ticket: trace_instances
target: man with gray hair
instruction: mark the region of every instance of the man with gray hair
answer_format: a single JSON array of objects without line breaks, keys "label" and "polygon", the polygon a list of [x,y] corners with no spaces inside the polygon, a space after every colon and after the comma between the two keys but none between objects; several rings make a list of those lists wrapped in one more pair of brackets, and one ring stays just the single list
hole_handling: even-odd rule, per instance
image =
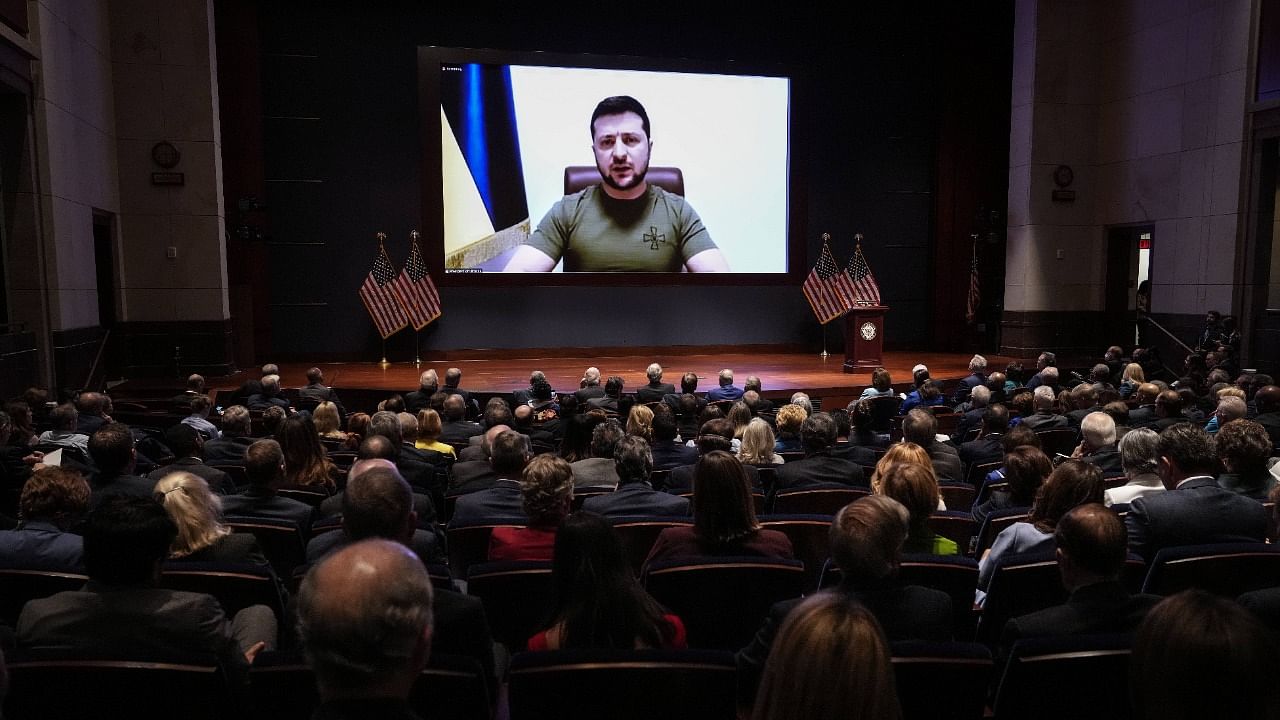
[{"label": "man with gray hair", "polygon": [[1049,385],[1053,388],[1056,395],[1059,390],[1058,385],[1059,374],[1056,365],[1056,356],[1054,352],[1045,351],[1038,355],[1036,365],[1037,373],[1028,380],[1026,387],[1033,390],[1043,384]]},{"label": "man with gray hair", "polygon": [[1104,501],[1107,506],[1130,503],[1133,499],[1165,491],[1158,472],[1159,451],[1158,447],[1159,437],[1156,432],[1148,428],[1137,428],[1127,432],[1120,440],[1117,446],[1126,480],[1126,485],[1105,490]]},{"label": "man with gray hair", "polygon": [[1052,408],[1056,399],[1053,389],[1046,385],[1042,385],[1033,391],[1033,403],[1034,413],[1020,420],[1019,424],[1035,431],[1070,427],[1070,422],[1067,417],[1054,413]]},{"label": "man with gray hair", "polygon": [[985,385],[979,385],[970,392],[967,402],[957,407],[957,412],[964,413],[952,433],[952,440],[958,444],[964,441],[971,431],[981,427],[983,413],[990,402],[992,393],[989,387]]},{"label": "man with gray hair", "polygon": [[528,404],[534,397],[534,389],[540,384],[546,384],[550,387],[544,372],[540,370],[535,370],[530,373],[529,387],[513,391],[512,396],[513,407],[514,405]]},{"label": "man with gray hair", "polygon": [[[937,420],[931,412],[922,408],[914,408],[907,413],[902,423],[903,440],[919,445],[928,453],[938,480],[959,482],[965,479],[958,451],[952,446],[946,443],[937,441]],[[977,387],[985,390],[986,386]]]},{"label": "man with gray hair", "polygon": [[685,498],[655,490],[649,480],[653,465],[653,458],[648,442],[641,437],[628,435],[617,441],[613,458],[619,482],[618,488],[613,492],[587,498],[581,509],[607,516],[687,516],[689,512],[689,501]]},{"label": "man with gray hair", "polygon": [[395,449],[394,463],[402,477],[407,480],[412,487],[431,496],[436,501],[443,499],[446,472],[438,472],[438,467],[427,457],[426,452],[413,447],[411,443],[405,443],[402,428],[398,414],[387,411],[379,411],[371,417],[366,437],[381,436],[387,439]]},{"label": "man with gray hair", "polygon": [[580,389],[574,392],[574,396],[579,408],[585,408],[589,400],[604,397],[604,389],[601,385],[601,373],[597,367],[592,366],[586,369],[580,382]]},{"label": "man with gray hair", "polygon": [[302,582],[298,601],[299,631],[306,656],[316,676],[321,702],[313,718],[369,717],[417,718],[407,701],[415,681],[431,655],[433,631],[433,590],[425,568],[404,546],[390,540],[372,539],[349,545],[310,570]]},{"label": "man with gray hair", "polygon": [[1229,395],[1219,399],[1217,407],[1213,415],[1205,426],[1205,430],[1212,435],[1216,435],[1219,429],[1231,421],[1245,418],[1247,414],[1247,405],[1243,399]]},{"label": "man with gray hair", "polygon": [[660,401],[668,394],[675,394],[674,384],[662,382],[663,372],[662,366],[655,362],[650,364],[646,369],[646,375],[649,380],[648,384],[637,389],[635,393],[637,403],[641,404]]},{"label": "man with gray hair", "polygon": [[1104,476],[1114,476],[1123,472],[1119,453],[1116,447],[1116,428],[1114,420],[1107,413],[1098,411],[1086,415],[1081,424],[1081,440],[1072,454],[1073,458],[1082,460],[1098,467]]},{"label": "man with gray hair", "polygon": [[952,405],[959,405],[965,401],[974,388],[985,385],[987,381],[986,371],[988,363],[984,356],[976,354],[971,358],[968,367],[970,374],[961,380],[952,398]]},{"label": "man with gray hair", "polygon": [[575,462],[571,464],[576,488],[616,488],[619,482],[614,456],[618,442],[626,435],[618,420],[611,419],[594,426],[590,448],[592,456]]},{"label": "man with gray hair", "polygon": [[268,408],[274,406],[279,407],[287,413],[290,407],[288,399],[281,395],[280,380],[279,375],[267,375],[261,379],[261,392],[250,396],[247,401],[247,408],[252,411],[264,411]]},{"label": "man with gray hair", "polygon": [[419,389],[405,394],[403,398],[406,411],[415,414],[429,407],[431,398],[438,390],[439,385],[437,372],[433,369],[427,369],[420,374]]},{"label": "man with gray hair", "polygon": [[718,380],[719,386],[707,392],[707,398],[708,402],[735,401],[742,397],[744,390],[733,385],[734,377],[732,369],[726,368],[720,371]]},{"label": "man with gray hair", "polygon": [[795,392],[790,399],[790,404],[796,405],[802,408],[806,412],[806,417],[814,415],[814,409],[810,398],[805,392]]}]

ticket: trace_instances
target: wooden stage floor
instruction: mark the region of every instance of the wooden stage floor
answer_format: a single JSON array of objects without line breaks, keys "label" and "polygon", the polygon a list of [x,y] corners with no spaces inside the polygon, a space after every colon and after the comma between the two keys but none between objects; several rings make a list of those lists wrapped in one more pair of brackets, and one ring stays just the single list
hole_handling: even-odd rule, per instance
[{"label": "wooden stage floor", "polygon": [[[377,363],[335,363],[318,365],[324,372],[326,383],[338,390],[351,389],[405,392],[417,389],[419,373],[433,367],[442,379],[447,368],[456,366],[463,371],[461,387],[476,393],[505,393],[527,387],[530,371],[541,369],[557,392],[570,392],[578,388],[583,372],[588,366],[598,366],[604,378],[615,374],[624,378],[624,392],[646,384],[645,368],[653,361],[664,367],[664,381],[679,387],[681,374],[690,371],[698,373],[700,393],[715,387],[720,369],[732,367],[738,387],[748,374],[760,376],[766,398],[788,397],[797,390],[832,399],[855,396],[870,383],[870,370],[847,374],[842,371],[843,357],[833,354],[825,359],[817,354],[783,353],[696,354],[589,356],[540,356],[531,351],[528,357],[510,357],[512,351],[503,351],[509,357],[422,363],[420,368],[411,363],[396,363],[383,367]],[[965,378],[971,354],[912,352],[886,352],[884,361],[899,392],[909,387],[913,365],[924,362],[936,380]],[[281,364],[282,384],[286,387],[304,386],[307,364]],[[222,378],[210,378],[209,387],[229,390],[258,375],[257,369]],[[1003,369],[1010,359],[997,356],[987,356],[991,369]]]}]

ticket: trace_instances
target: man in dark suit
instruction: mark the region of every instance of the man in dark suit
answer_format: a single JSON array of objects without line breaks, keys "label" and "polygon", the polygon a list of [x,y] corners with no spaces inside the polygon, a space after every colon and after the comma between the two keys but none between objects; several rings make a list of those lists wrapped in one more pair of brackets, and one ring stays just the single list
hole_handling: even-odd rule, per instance
[{"label": "man in dark suit", "polygon": [[550,387],[544,371],[536,370],[530,373],[529,387],[513,391],[512,396],[512,400],[513,406],[523,404],[528,404],[534,397],[534,389],[540,384],[546,384]]},{"label": "man in dark suit", "polygon": [[370,420],[366,441],[375,436],[385,437],[394,449],[395,453],[393,461],[402,476],[414,488],[433,497],[443,497],[444,487],[447,481],[447,471],[439,453],[417,449],[403,442],[403,434],[398,416],[393,412],[381,411],[374,414]]},{"label": "man in dark suit", "polygon": [[1167,492],[1135,498],[1125,519],[1130,550],[1150,562],[1161,548],[1173,546],[1231,542],[1264,542],[1267,525],[1266,511],[1258,501],[1236,494],[1219,486],[1216,479],[1218,464],[1212,438],[1201,428],[1189,423],[1179,423],[1160,432],[1158,472]]},{"label": "man in dark suit", "polygon": [[671,383],[662,383],[663,369],[658,363],[651,363],[645,371],[650,383],[636,390],[636,402],[641,404],[660,401],[668,394],[675,393],[675,388]]},{"label": "man in dark suit", "polygon": [[1081,425],[1081,441],[1071,456],[1097,466],[1105,476],[1118,476],[1123,474],[1122,462],[1117,446],[1117,432],[1114,420],[1106,412],[1093,412],[1083,418]]},{"label": "man in dark suit", "polygon": [[937,432],[937,422],[932,412],[921,408],[914,408],[904,418],[902,428],[903,440],[920,445],[929,455],[936,475],[939,481],[959,482],[965,480],[958,452],[955,447],[936,440]]},{"label": "man in dark suit", "polygon": [[828,413],[815,413],[806,418],[801,428],[801,440],[805,453],[805,458],[777,466],[775,473],[775,487],[781,489],[829,483],[859,486],[867,486],[862,468],[854,462],[832,456],[831,452],[837,436],[836,424]]},{"label": "man in dark suit", "polygon": [[952,441],[956,444],[963,442],[970,432],[981,427],[982,417],[991,399],[991,390],[985,385],[980,385],[971,390],[965,403],[955,409],[963,414],[951,435]]},{"label": "man in dark suit", "polygon": [[1071,423],[1067,417],[1053,412],[1053,408],[1056,398],[1050,387],[1043,385],[1033,390],[1033,403],[1034,413],[1021,419],[1018,424],[1034,431],[1065,428],[1070,427]]},{"label": "man in dark suit", "polygon": [[748,402],[754,413],[758,416],[762,413],[772,413],[774,409],[773,403],[769,400],[763,397],[762,382],[758,376],[752,375],[748,375],[745,380],[743,388],[744,392],[744,400],[747,400],[747,394],[752,392],[756,393],[757,400],[753,402]]},{"label": "man in dark suit", "polygon": [[462,396],[467,417],[475,417],[479,415],[479,406],[468,391],[460,387],[462,375],[462,369],[453,367],[446,370],[445,379],[445,383],[441,390],[450,395]]},{"label": "man in dark suit", "polygon": [[987,381],[986,372],[988,362],[985,357],[975,354],[971,359],[968,366],[970,374],[961,380],[954,393],[951,400],[951,405],[959,405],[966,401],[974,388],[985,385]]},{"label": "man in dark suit", "polygon": [[[481,445],[482,459],[461,461],[454,463],[450,470],[450,478],[446,492],[446,496],[456,496],[487,489],[493,486],[498,478],[492,464],[493,460],[492,454],[494,442],[501,433],[513,430],[505,425],[495,425],[485,432]],[[514,469],[514,477],[518,477],[524,464],[523,457],[528,446],[526,441],[522,441],[520,449],[520,462]],[[513,468],[507,468],[508,475]]]},{"label": "man in dark suit", "polygon": [[1067,413],[1066,417],[1071,427],[1079,428],[1085,416],[1092,412],[1100,411],[1101,407],[1097,402],[1099,394],[1099,386],[1085,381],[1071,389],[1070,396],[1074,409]]},{"label": "man in dark suit", "polygon": [[[1038,372],[1027,381],[1026,387],[1033,390],[1043,384],[1047,384],[1054,388],[1055,396],[1058,391],[1058,371],[1056,367],[1056,353],[1045,351],[1038,356],[1036,366]],[[1053,368],[1049,374],[1045,372],[1048,368]]]},{"label": "man in dark suit", "polygon": [[1266,429],[1274,447],[1280,447],[1280,386],[1266,385],[1259,389],[1254,396],[1254,402],[1258,413],[1251,419]]},{"label": "man in dark suit", "polygon": [[[888,640],[921,640],[941,642],[951,640],[953,615],[951,596],[938,590],[898,583],[896,576],[908,530],[909,511],[896,501],[883,495],[873,495],[853,501],[836,514],[830,531],[831,557],[842,573],[842,581],[836,591],[853,603],[865,606],[875,616]],[[792,610],[802,602],[803,597],[776,603],[751,643],[737,654],[740,688],[746,701],[753,696],[777,633]]]},{"label": "man in dark suit", "polygon": [[201,459],[201,449],[204,443],[201,435],[191,426],[180,423],[166,429],[164,435],[166,444],[172,452],[175,458],[173,462],[166,466],[160,467],[148,474],[148,479],[154,482],[159,480],[170,473],[179,471],[188,472],[205,480],[211,490],[221,495],[228,495],[237,492],[235,484],[226,472],[206,465]]},{"label": "man in dark suit", "polygon": [[76,431],[85,435],[90,436],[103,425],[111,420],[106,410],[108,403],[108,398],[103,393],[93,392],[82,392],[76,399],[76,405],[78,413]]},{"label": "man in dark suit", "polygon": [[575,488],[616,488],[619,481],[615,468],[614,456],[617,444],[624,436],[625,432],[617,420],[610,419],[596,425],[593,429],[590,446],[591,456],[571,463]]},{"label": "man in dark suit", "polygon": [[324,377],[322,371],[317,367],[311,367],[306,374],[308,384],[299,389],[298,394],[299,398],[319,403],[324,402],[332,402],[337,408],[340,418],[345,417],[346,412],[335,391],[324,384]]},{"label": "man in dark suit", "polygon": [[667,470],[696,462],[698,455],[697,449],[676,441],[678,426],[674,414],[664,405],[655,410],[652,427],[653,441],[651,448],[654,470]]},{"label": "man in dark suit", "polygon": [[438,375],[434,369],[427,369],[420,374],[419,388],[404,395],[405,411],[415,414],[426,408],[430,407],[431,398],[438,391]]},{"label": "man in dark suit", "polygon": [[433,531],[419,529],[412,490],[394,466],[383,460],[366,461],[354,472],[342,494],[342,529],[320,534],[311,539],[306,546],[306,560],[313,563],[340,548],[370,538],[393,538],[411,548],[425,564],[445,562],[445,556],[440,539]]},{"label": "man in dark suit", "polygon": [[689,501],[685,498],[654,490],[648,480],[653,467],[653,460],[648,443],[641,437],[628,435],[619,440],[615,449],[614,458],[619,484],[615,492],[591,497],[585,500],[582,509],[606,516],[684,516],[689,514]]},{"label": "man in dark suit", "polygon": [[249,664],[261,649],[274,649],[278,626],[273,611],[259,604],[240,610],[229,624],[219,603],[210,595],[158,588],[160,570],[178,530],[161,504],[151,498],[113,497],[91,513],[84,527],[84,561],[90,580],[83,588],[28,602],[17,621],[17,640],[20,646],[32,648],[54,647],[107,652],[124,657],[203,653],[217,656],[223,668],[236,682],[246,682]]},{"label": "man in dark suit", "polygon": [[204,394],[205,383],[205,379],[202,375],[196,374],[190,374],[187,380],[185,390],[181,393],[171,398],[171,402],[176,406],[189,407],[191,401],[195,396]]},{"label": "man in dark suit", "polygon": [[983,415],[982,431],[977,439],[960,445],[958,454],[966,472],[975,465],[997,462],[1003,458],[1002,436],[1007,431],[1009,418],[1007,408],[1001,404],[994,404],[987,407]]},{"label": "man in dark suit", "polygon": [[250,485],[240,493],[222,497],[222,511],[224,516],[273,519],[291,521],[304,533],[308,533],[316,510],[306,503],[277,495],[274,488],[284,479],[284,458],[279,443],[272,439],[263,439],[251,444],[245,454],[245,465]]},{"label": "man in dark suit", "polygon": [[[698,433],[695,442],[700,457],[716,450],[731,452],[734,429],[733,423],[723,418],[709,420],[703,424]],[[689,493],[693,492],[693,479],[696,468],[696,460],[694,463],[673,468],[665,488],[666,492],[676,494]],[[756,493],[762,489],[759,473],[754,465],[743,465],[753,490]]]},{"label": "man in dark suit", "polygon": [[618,413],[624,385],[623,377],[618,376],[611,376],[607,379],[602,396],[587,400],[587,407],[601,409],[611,413]]},{"label": "man in dark suit", "polygon": [[251,435],[251,417],[247,408],[240,405],[233,405],[224,410],[221,420],[221,433],[218,439],[208,441],[203,445],[204,460],[207,465],[243,465],[245,461],[245,451],[254,441]]},{"label": "man in dark suit", "polygon": [[1177,390],[1169,389],[1160,392],[1155,401],[1154,409],[1155,419],[1146,425],[1159,432],[1175,424],[1187,422],[1190,420],[1184,415],[1184,400]]},{"label": "man in dark suit", "polygon": [[586,369],[580,383],[581,388],[573,393],[579,408],[585,408],[588,402],[593,399],[604,397],[605,391],[601,384],[601,377],[600,370],[594,366]]},{"label": "man in dark suit", "polygon": [[466,420],[466,403],[462,395],[451,395],[445,399],[443,417],[444,422],[438,441],[456,447],[465,447],[472,436],[481,434],[483,430],[478,423]]},{"label": "man in dark suit", "polygon": [[133,437],[128,427],[121,423],[112,422],[104,425],[91,436],[89,442],[89,454],[98,471],[91,483],[92,488],[91,507],[96,507],[111,498],[119,496],[146,498],[151,498],[154,491],[155,481],[134,474],[136,457]]},{"label": "man in dark suit", "polygon": [[279,375],[269,375],[261,379],[261,393],[254,394],[249,397],[246,404],[250,411],[264,411],[268,408],[274,406],[279,407],[287,412],[289,408],[289,400],[281,394]]},{"label": "man in dark suit", "polygon": [[[707,404],[706,396],[697,394],[698,376],[693,372],[687,372],[682,375],[680,383],[681,387],[679,393],[674,393],[663,396],[663,400],[670,409],[679,417],[685,410],[683,406],[691,401],[692,413],[695,417],[700,414]],[[687,394],[691,398],[688,402],[684,398]]]},{"label": "man in dark suit", "polygon": [[525,518],[520,481],[522,472],[530,457],[527,440],[516,431],[506,430],[497,434],[492,443],[490,462],[496,479],[490,487],[465,494],[458,497],[453,516],[450,525],[473,523],[494,519]]},{"label": "man in dark suit", "polygon": [[734,378],[732,369],[725,368],[719,372],[718,387],[707,392],[707,398],[708,402],[733,401],[739,400],[742,397],[744,390],[733,385]]},{"label": "man in dark suit", "polygon": [[1000,657],[1007,657],[1014,643],[1023,638],[1050,637],[1099,633],[1132,633],[1148,612],[1162,598],[1152,595],[1131,595],[1120,581],[1126,558],[1127,540],[1124,524],[1116,514],[1099,503],[1077,506],[1060,520],[1055,531],[1056,555],[1063,584],[1070,594],[1066,603],[1008,620],[1000,640]]},{"label": "man in dark suit", "polygon": [[1155,405],[1156,399],[1160,392],[1159,387],[1152,383],[1141,383],[1135,391],[1134,396],[1138,403],[1138,407],[1132,408],[1129,413],[1129,421],[1128,426],[1132,428],[1148,426],[1157,419]]}]

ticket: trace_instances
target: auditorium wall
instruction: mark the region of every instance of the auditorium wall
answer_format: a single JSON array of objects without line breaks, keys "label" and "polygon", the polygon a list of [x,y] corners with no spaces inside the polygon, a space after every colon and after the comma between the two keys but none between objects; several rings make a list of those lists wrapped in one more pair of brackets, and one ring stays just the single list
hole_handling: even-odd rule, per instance
[{"label": "auditorium wall", "polygon": [[[1153,225],[1152,315],[1189,338],[1208,308],[1230,313],[1238,306],[1236,268],[1241,235],[1242,177],[1252,4],[1246,0],[1143,2],[1021,0],[1016,4],[1009,168],[1009,227],[1002,350],[1025,355],[1044,348],[1095,353],[1118,338],[1103,337],[1108,228]],[[1054,201],[1054,169],[1067,164],[1074,172],[1075,202]]]}]

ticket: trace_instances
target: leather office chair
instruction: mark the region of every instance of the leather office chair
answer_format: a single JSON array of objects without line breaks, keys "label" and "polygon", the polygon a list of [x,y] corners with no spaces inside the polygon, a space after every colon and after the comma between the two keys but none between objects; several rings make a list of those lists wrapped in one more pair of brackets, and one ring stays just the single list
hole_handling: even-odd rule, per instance
[{"label": "leather office chair", "polygon": [[[684,180],[682,171],[677,167],[657,166],[650,166],[645,177],[646,182],[661,187],[665,190],[677,195],[684,196]],[[596,166],[569,166],[565,168],[564,181],[564,194],[569,195],[601,182],[600,172]]]}]

